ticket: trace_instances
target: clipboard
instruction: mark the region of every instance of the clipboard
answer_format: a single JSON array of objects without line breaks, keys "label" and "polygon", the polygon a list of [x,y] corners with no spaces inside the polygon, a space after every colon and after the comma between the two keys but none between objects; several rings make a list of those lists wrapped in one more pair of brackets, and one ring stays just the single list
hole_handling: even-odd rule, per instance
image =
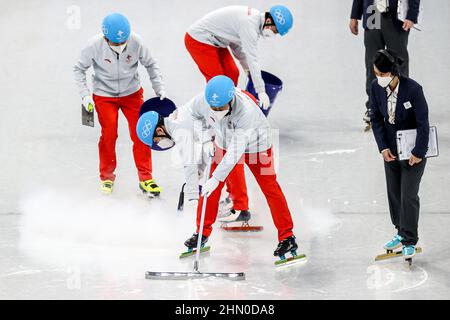
[{"label": "clipboard", "polygon": [[[397,148],[399,160],[408,160],[411,156],[411,152],[415,146],[417,134],[417,129],[411,129],[409,130],[399,130],[396,135],[397,139]],[[428,149],[425,158],[435,157],[439,156],[438,138],[437,134],[437,130],[436,126],[430,126]]]},{"label": "clipboard", "polygon": [[[397,15],[398,20],[402,21],[403,23],[405,19],[406,19],[409,8],[409,0],[398,0]],[[413,27],[413,28],[419,31],[422,31],[422,24],[423,8],[422,3],[419,8],[419,12],[416,25],[415,23]]]}]

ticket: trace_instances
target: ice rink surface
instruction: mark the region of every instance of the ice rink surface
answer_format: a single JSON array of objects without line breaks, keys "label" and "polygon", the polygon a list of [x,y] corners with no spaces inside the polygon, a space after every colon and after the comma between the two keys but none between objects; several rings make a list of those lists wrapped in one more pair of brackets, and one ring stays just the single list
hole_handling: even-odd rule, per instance
[{"label": "ice rink surface", "polygon": [[[421,186],[420,246],[425,251],[416,257],[411,268],[401,259],[374,263],[374,257],[394,234],[388,212],[383,167],[372,133],[364,133],[361,119],[364,109],[364,51],[362,33],[356,38],[347,30],[352,0],[302,1],[283,1],[295,14],[295,27],[284,39],[260,40],[260,60],[262,67],[283,79],[285,87],[269,117],[272,127],[279,130],[277,148],[280,182],[292,211],[301,252],[307,254],[308,262],[276,271],[272,254],[277,244],[276,233],[266,203],[253,178],[248,176],[251,209],[254,223],[265,226],[264,232],[248,234],[224,233],[217,225],[210,239],[211,253],[201,259],[201,270],[207,272],[245,272],[247,280],[240,282],[212,279],[176,282],[144,280],[145,271],[192,271],[192,259],[180,261],[177,255],[184,249],[183,242],[194,230],[194,208],[187,208],[181,215],[175,208],[184,174],[169,154],[153,153],[154,176],[163,189],[162,199],[150,202],[139,194],[126,121],[121,117],[117,147],[118,163],[116,186],[112,197],[102,197],[98,190],[98,124],[94,129],[80,126],[80,97],[73,81],[72,67],[88,38],[99,32],[102,18],[113,10],[124,13],[158,59],[166,81],[169,97],[180,105],[202,90],[205,82],[184,47],[183,36],[189,25],[209,11],[232,3],[228,1],[66,1],[20,0],[0,3],[0,27],[2,31],[0,126],[0,299],[441,299],[450,299],[450,212],[449,101],[450,3],[446,0],[423,1],[425,12],[423,31],[412,31],[410,37],[411,77],[423,85],[430,109],[430,123],[438,127],[441,157],[429,160]],[[145,71],[141,70],[146,99],[154,95]],[[265,11],[272,4],[268,1],[240,2]],[[77,25],[76,13],[79,9],[81,20]]]}]

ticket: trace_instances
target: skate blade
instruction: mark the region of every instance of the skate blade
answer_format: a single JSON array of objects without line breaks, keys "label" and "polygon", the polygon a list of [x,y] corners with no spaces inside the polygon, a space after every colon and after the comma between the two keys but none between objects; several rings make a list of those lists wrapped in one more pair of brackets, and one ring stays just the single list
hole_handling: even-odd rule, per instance
[{"label": "skate blade", "polygon": [[[375,257],[375,261],[387,260],[387,259],[404,257],[402,254],[402,253],[401,249],[400,251],[394,251],[396,252],[382,254]],[[422,248],[420,247],[416,247],[415,250],[416,254],[422,253]],[[405,259],[412,259],[412,257],[407,258],[405,257]]]},{"label": "skate blade", "polygon": [[283,260],[279,260],[274,263],[276,267],[288,266],[300,263],[301,262],[306,262],[307,260],[307,258],[305,254],[300,254],[294,257],[295,256],[293,256]]},{"label": "skate blade", "polygon": [[[180,259],[192,256],[196,254],[197,250],[195,248],[194,250],[181,253],[181,255],[179,257]],[[211,247],[210,246],[206,246],[202,248],[201,247],[200,254],[204,253],[209,252]]]},{"label": "skate blade", "polygon": [[145,275],[145,279],[158,280],[181,280],[198,279],[202,279],[212,277],[230,280],[236,281],[241,280],[245,280],[245,273],[213,273],[191,272],[154,272],[148,271]]},{"label": "skate blade", "polygon": [[228,232],[259,232],[263,230],[263,226],[233,226],[229,227],[225,225],[223,225],[222,224],[221,229]]}]

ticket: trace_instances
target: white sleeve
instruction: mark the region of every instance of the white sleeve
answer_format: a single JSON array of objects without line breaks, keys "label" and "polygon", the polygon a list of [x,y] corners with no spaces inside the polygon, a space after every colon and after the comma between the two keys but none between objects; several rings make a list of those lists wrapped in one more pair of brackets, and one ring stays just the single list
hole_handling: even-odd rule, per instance
[{"label": "white sleeve", "polygon": [[230,48],[233,54],[240,63],[243,69],[245,70],[249,70],[249,66],[247,62],[245,53],[243,51],[242,47],[236,44],[232,43],[230,43]]},{"label": "white sleeve", "polygon": [[183,162],[183,166],[185,177],[186,182],[185,191],[188,200],[197,199],[199,198],[199,180],[197,159],[195,141],[193,136],[194,134],[192,130],[190,130],[179,128],[181,129],[176,129],[174,133],[176,142],[179,148],[180,154]]},{"label": "white sleeve", "polygon": [[253,28],[254,26],[249,24],[241,29],[240,33],[240,37],[242,45],[242,51],[245,55],[246,62],[252,78],[256,92],[258,93],[265,92],[265,85],[261,75],[261,69],[258,60],[258,35],[257,31]]},{"label": "white sleeve", "polygon": [[86,73],[88,69],[92,66],[92,62],[94,57],[94,50],[93,46],[90,42],[81,52],[81,54],[77,62],[73,68],[74,76],[81,98],[90,95],[90,91],[87,85]]},{"label": "white sleeve", "polygon": [[157,93],[164,89],[164,84],[161,71],[158,65],[156,60],[152,56],[149,49],[138,39],[140,45],[139,54],[139,61],[146,69],[152,84],[152,88],[154,89],[155,93]]},{"label": "white sleeve", "polygon": [[208,129],[207,121],[204,115],[201,111],[202,104],[201,100],[205,97],[201,94],[195,97],[188,102],[185,106],[190,109],[191,116],[194,122],[194,132],[198,135],[199,139],[202,144],[212,140],[212,137]]}]

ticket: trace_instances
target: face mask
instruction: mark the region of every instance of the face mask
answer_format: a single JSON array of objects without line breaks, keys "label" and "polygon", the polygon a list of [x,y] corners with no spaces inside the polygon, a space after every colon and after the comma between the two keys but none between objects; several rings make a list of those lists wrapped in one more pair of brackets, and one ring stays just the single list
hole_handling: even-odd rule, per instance
[{"label": "face mask", "polygon": [[216,111],[212,110],[212,112],[215,117],[218,121],[222,120],[229,111],[228,109],[226,110],[220,111]]},{"label": "face mask", "polygon": [[158,147],[164,150],[165,150],[169,149],[175,145],[175,142],[172,140],[168,138],[161,138],[159,142],[157,144]]},{"label": "face mask", "polygon": [[379,85],[384,88],[387,88],[389,84],[390,84],[393,79],[394,78],[389,76],[383,77],[381,77],[377,76],[378,82]]},{"label": "face mask", "polygon": [[268,28],[264,29],[263,29],[262,33],[264,38],[269,38],[274,37],[276,36],[276,32],[275,34],[272,29]]},{"label": "face mask", "polygon": [[117,46],[111,46],[110,44],[111,49],[117,53],[120,54],[123,52],[127,44],[128,43],[124,43],[124,44]]}]

